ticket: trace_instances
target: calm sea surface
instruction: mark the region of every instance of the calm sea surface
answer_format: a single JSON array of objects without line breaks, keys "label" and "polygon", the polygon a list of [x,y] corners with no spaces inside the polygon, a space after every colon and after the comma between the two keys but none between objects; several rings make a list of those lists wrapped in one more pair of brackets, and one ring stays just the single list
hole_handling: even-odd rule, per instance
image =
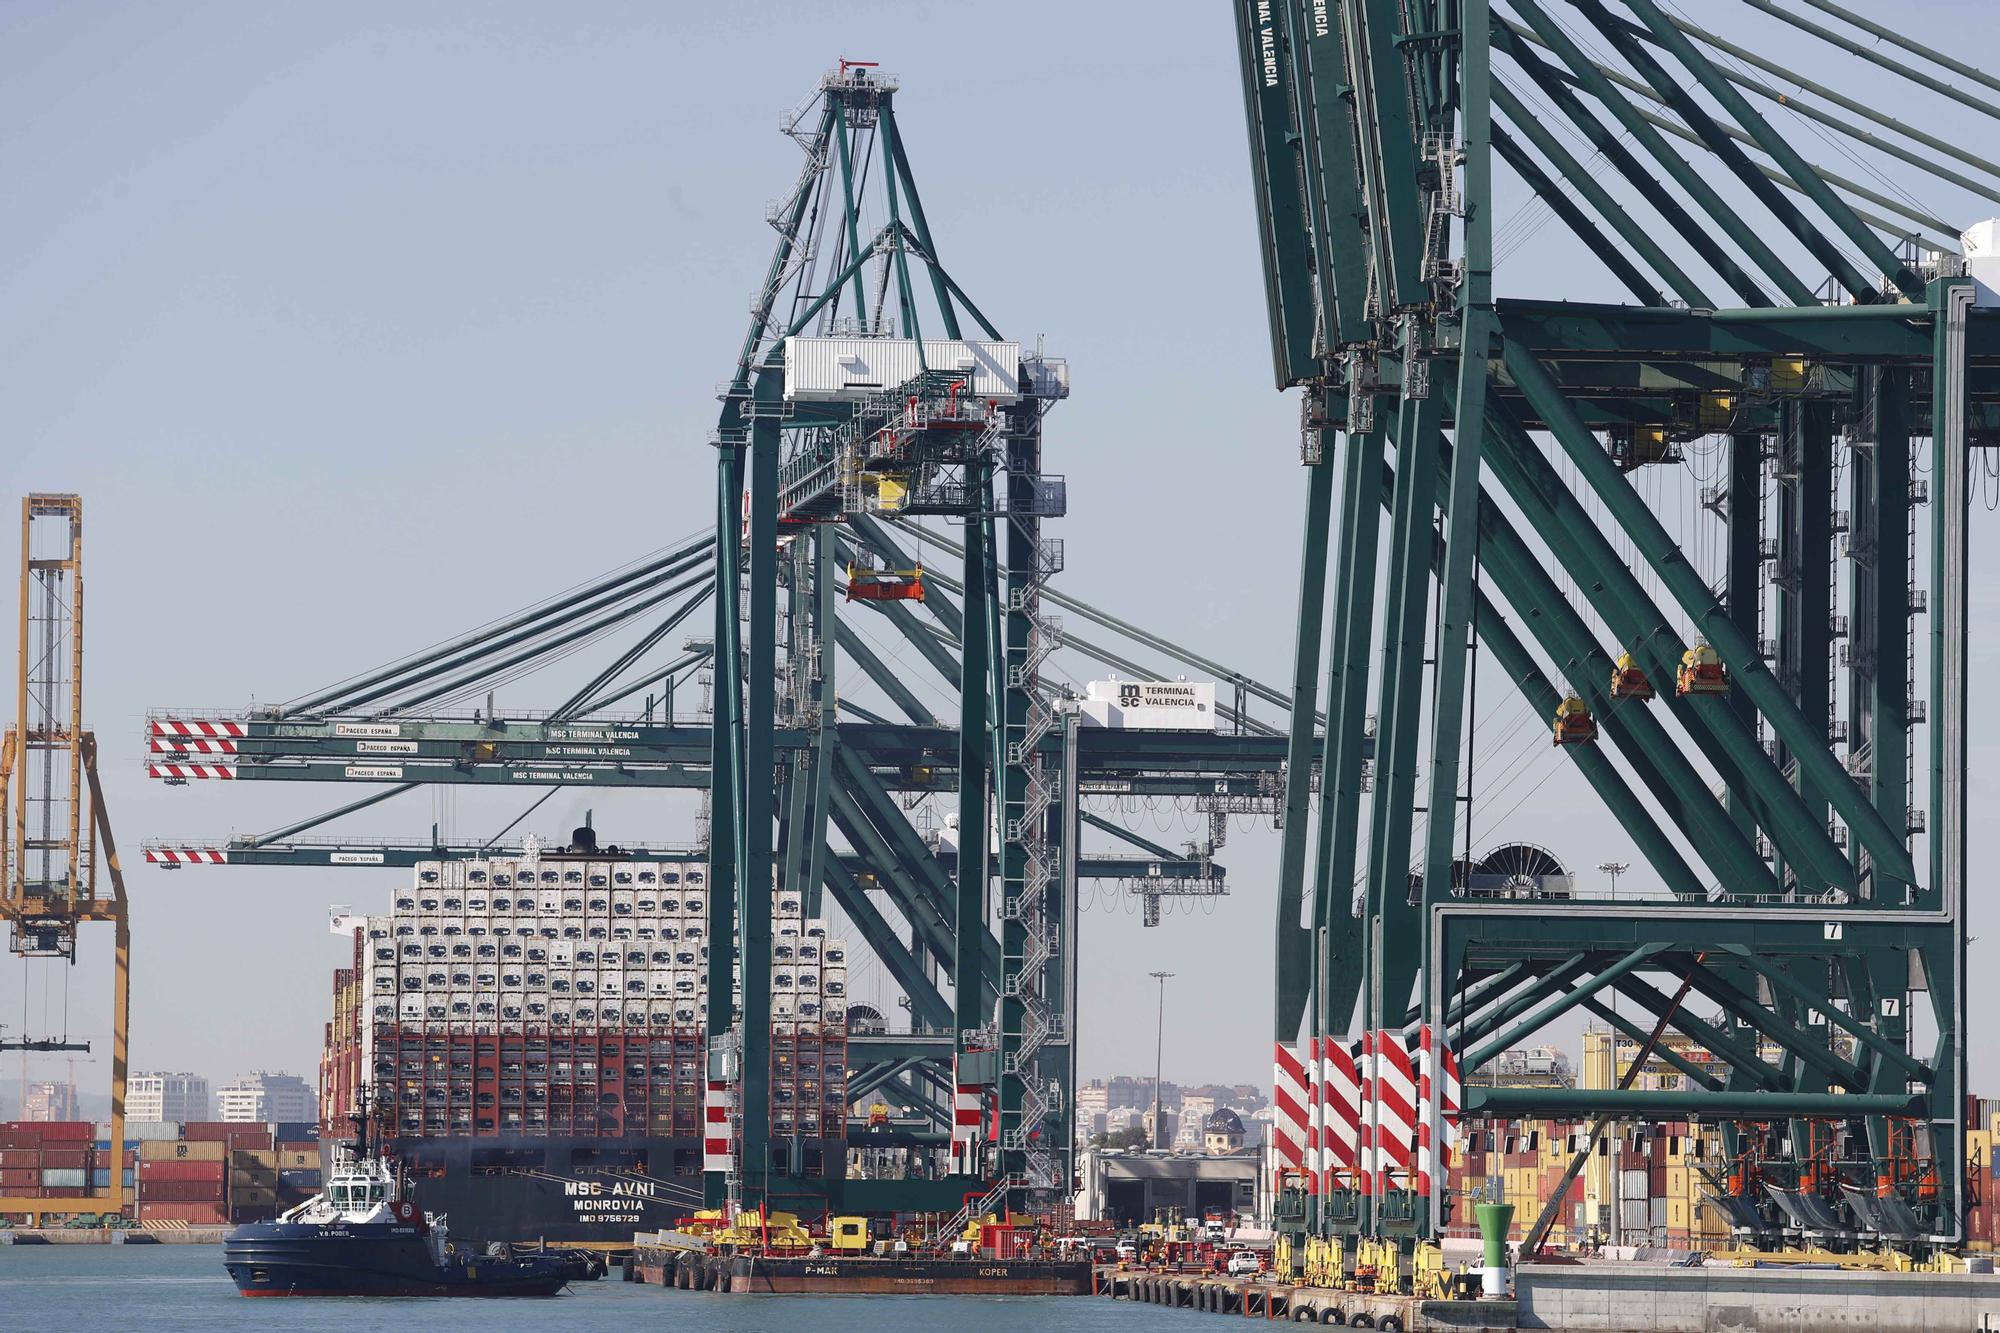
[{"label": "calm sea surface", "polygon": [[221,1267],[219,1245],[73,1246],[0,1246],[0,1329],[10,1333],[154,1333],[161,1330],[299,1330],[311,1333],[398,1329],[415,1333],[524,1329],[549,1333],[565,1330],[669,1329],[676,1333],[867,1333],[888,1329],[945,1330],[949,1333],[1038,1333],[1042,1330],[1077,1330],[1088,1333],[1222,1326],[1215,1316],[1103,1299],[894,1296],[815,1297],[727,1296],[647,1287],[610,1279],[576,1286],[550,1300],[404,1299],[246,1299],[238,1296]]}]

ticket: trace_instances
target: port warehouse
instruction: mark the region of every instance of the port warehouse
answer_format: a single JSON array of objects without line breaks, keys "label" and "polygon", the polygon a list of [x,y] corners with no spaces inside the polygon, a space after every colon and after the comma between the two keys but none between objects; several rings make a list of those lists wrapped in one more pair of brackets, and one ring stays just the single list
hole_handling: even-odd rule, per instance
[{"label": "port warehouse", "polygon": [[[322,1177],[319,1123],[128,1122],[120,1172],[126,1190],[122,1216],[142,1226],[217,1226],[265,1219],[318,1193]],[[46,1198],[50,1215],[87,1211],[89,1205],[73,1203],[112,1186],[113,1159],[108,1123],[0,1121],[0,1183],[9,1199]],[[41,1221],[35,1213],[19,1212],[0,1215],[14,1226]]]}]

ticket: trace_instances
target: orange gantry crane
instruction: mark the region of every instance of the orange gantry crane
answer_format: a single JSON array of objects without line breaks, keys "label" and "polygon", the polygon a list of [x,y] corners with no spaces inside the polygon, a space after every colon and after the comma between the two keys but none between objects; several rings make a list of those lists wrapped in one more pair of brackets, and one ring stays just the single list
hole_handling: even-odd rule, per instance
[{"label": "orange gantry crane", "polygon": [[[96,738],[82,724],[83,643],[82,502],[78,495],[37,493],[23,498],[16,723],[0,740],[0,912],[14,957],[75,963],[79,932],[86,923],[110,923],[115,935],[109,1188],[70,1198],[0,1197],[0,1215],[27,1213],[40,1218],[123,1211],[122,1174],[129,1015],[130,933],[126,891],[98,775]],[[66,1034],[37,1036],[23,1029],[20,1039],[0,1043],[0,1049],[39,1052],[89,1050]],[[100,866],[109,890],[100,892]]]}]

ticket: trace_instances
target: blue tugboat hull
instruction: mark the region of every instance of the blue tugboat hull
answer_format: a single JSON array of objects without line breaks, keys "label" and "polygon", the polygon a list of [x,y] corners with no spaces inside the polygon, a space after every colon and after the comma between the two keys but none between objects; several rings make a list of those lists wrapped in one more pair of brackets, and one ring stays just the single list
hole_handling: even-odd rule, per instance
[{"label": "blue tugboat hull", "polygon": [[243,1296],[459,1296],[492,1297],[554,1296],[575,1274],[569,1261],[552,1255],[433,1263],[426,1238],[415,1223],[296,1224],[267,1222],[239,1226],[224,1242],[223,1263]]}]

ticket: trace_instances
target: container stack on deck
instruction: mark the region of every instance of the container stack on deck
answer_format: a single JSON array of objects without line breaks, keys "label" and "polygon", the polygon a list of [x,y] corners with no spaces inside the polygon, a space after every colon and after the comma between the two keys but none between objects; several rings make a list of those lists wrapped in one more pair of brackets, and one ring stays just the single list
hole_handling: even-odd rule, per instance
[{"label": "container stack on deck", "polygon": [[[632,860],[607,850],[419,863],[387,913],[358,921],[354,965],[336,970],[321,1075],[325,1132],[346,1135],[366,1088],[380,1132],[417,1177],[419,1200],[504,1225],[554,1226],[567,1172],[589,1182],[611,1169],[641,1181],[682,1176],[676,1200],[698,1186],[705,1132],[708,935],[706,864],[698,859]],[[802,1174],[845,1177],[847,949],[789,893],[774,897],[771,1000],[773,1030],[771,1127],[776,1151],[797,1153]],[[515,1206],[526,1194],[513,1176],[553,1185],[555,1198]]]},{"label": "container stack on deck", "polygon": [[[786,1165],[806,1175],[826,1175],[829,1166],[844,1174],[847,1099],[845,942],[826,935],[821,921],[803,916],[803,905],[795,895],[780,894],[773,924],[773,996],[771,1046],[771,1095],[773,1154],[788,1154],[795,1137],[803,1161]],[[840,1018],[828,1019],[829,1010]]]},{"label": "container stack on deck", "polygon": [[391,915],[369,917],[356,970],[337,974],[324,1082],[328,1126],[356,1105],[360,1086],[372,1082],[385,1126],[398,1135],[699,1133],[702,1073],[698,1050],[682,1051],[680,1038],[699,1038],[706,1015],[706,869],[697,863],[495,860],[420,863],[412,887],[399,892]]}]

